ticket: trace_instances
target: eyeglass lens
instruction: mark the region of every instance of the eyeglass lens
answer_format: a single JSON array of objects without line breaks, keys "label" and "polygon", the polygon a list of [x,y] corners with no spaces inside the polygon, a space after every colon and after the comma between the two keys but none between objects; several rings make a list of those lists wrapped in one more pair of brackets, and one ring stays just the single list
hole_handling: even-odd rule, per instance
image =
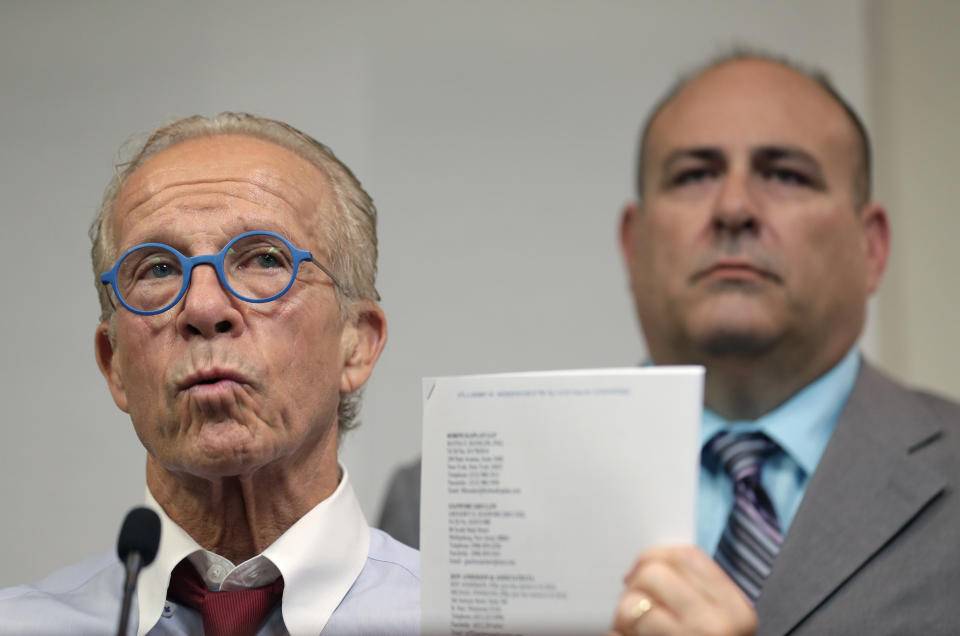
[{"label": "eyeglass lens", "polygon": [[[227,284],[234,294],[247,299],[265,299],[280,293],[296,273],[293,268],[293,258],[287,245],[278,238],[263,234],[255,234],[240,239],[230,245],[224,258],[224,272]],[[166,306],[177,297],[184,285],[184,274],[180,261],[174,252],[164,247],[151,246],[138,248],[125,256],[118,268],[117,285],[120,295],[129,306],[141,311],[154,311]]]}]

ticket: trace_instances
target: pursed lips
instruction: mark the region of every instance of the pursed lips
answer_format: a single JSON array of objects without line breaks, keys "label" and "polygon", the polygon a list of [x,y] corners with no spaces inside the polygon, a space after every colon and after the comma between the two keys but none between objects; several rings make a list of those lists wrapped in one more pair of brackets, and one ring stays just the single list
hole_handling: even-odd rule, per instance
[{"label": "pursed lips", "polygon": [[190,374],[181,382],[177,384],[177,392],[186,391],[195,387],[215,385],[221,382],[231,382],[243,385],[248,385],[252,383],[245,376],[231,369],[212,368],[210,369],[200,370]]}]

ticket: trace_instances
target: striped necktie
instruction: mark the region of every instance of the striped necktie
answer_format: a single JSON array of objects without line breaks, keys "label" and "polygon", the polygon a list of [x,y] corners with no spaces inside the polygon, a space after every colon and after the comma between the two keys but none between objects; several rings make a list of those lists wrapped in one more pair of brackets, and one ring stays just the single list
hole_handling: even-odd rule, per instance
[{"label": "striped necktie", "polygon": [[751,601],[755,602],[771,569],[783,539],[779,522],[772,504],[761,483],[761,471],[764,460],[779,450],[778,445],[762,433],[737,434],[722,432],[713,437],[704,448],[704,459],[722,468],[733,481],[734,504],[718,546],[715,559],[728,574],[743,590]]}]

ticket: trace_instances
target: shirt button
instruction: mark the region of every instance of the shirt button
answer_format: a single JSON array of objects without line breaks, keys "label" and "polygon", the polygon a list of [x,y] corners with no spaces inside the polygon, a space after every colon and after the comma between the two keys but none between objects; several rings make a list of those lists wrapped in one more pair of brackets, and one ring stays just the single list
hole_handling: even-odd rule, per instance
[{"label": "shirt button", "polygon": [[169,603],[165,603],[162,613],[162,617],[167,618],[172,617],[174,613],[174,609],[173,605]]},{"label": "shirt button", "polygon": [[207,572],[207,576],[209,580],[218,584],[222,582],[226,575],[226,571],[224,567],[218,564],[215,564],[210,567]]}]

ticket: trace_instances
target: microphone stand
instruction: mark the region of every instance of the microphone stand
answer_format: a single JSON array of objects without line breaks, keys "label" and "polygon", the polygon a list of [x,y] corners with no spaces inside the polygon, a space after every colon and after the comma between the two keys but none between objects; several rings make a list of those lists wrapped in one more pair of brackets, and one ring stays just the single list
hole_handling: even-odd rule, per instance
[{"label": "microphone stand", "polygon": [[137,579],[142,562],[140,553],[137,551],[131,551],[127,556],[125,563],[125,579],[123,597],[121,605],[121,611],[119,620],[117,636],[127,636],[127,629],[133,592],[135,588]]},{"label": "microphone stand", "polygon": [[133,594],[140,570],[153,562],[159,548],[161,529],[161,522],[159,516],[147,507],[133,508],[125,517],[117,542],[117,554],[125,568],[125,580],[117,632],[117,636],[126,636]]}]

